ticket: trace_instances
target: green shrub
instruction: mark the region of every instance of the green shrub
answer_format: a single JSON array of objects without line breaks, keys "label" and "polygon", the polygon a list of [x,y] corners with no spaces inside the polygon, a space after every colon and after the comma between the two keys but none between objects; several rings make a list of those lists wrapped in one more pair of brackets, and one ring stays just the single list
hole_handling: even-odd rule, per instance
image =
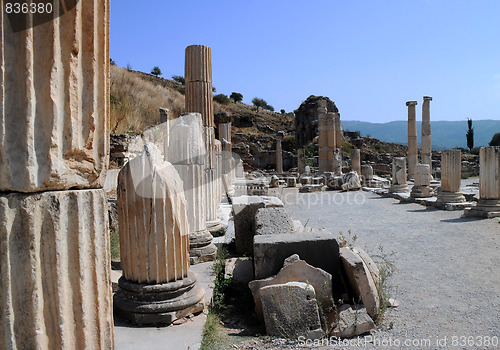
[{"label": "green shrub", "polygon": [[230,101],[227,95],[223,94],[218,94],[213,97],[213,100],[219,103],[224,105],[229,104]]},{"label": "green shrub", "polygon": [[172,77],[172,81],[173,80],[184,85],[185,85],[185,78],[182,76],[177,75],[173,75]]}]

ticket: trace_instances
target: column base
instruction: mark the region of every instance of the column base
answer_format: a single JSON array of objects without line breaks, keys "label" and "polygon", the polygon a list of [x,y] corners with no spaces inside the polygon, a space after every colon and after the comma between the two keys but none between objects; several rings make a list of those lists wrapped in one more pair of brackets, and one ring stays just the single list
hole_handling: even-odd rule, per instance
[{"label": "column base", "polygon": [[204,262],[216,260],[215,259],[217,248],[212,242],[213,238],[212,234],[207,230],[202,231],[194,232],[189,234],[189,244],[190,264],[192,265]]},{"label": "column base", "polygon": [[133,323],[141,325],[161,324],[165,325],[170,324],[174,321],[185,316],[202,312],[205,307],[205,290],[196,283],[197,279],[193,273],[189,272],[187,277],[181,280],[167,283],[155,284],[147,284],[137,283],[126,280],[123,276],[119,279],[118,284],[120,289],[114,296],[114,307],[116,312]]},{"label": "column base", "polygon": [[462,193],[458,192],[449,192],[443,191],[438,194],[437,198],[437,202],[444,203],[461,203],[466,202],[466,198],[465,197]]},{"label": "column base", "polygon": [[410,197],[415,198],[425,198],[432,197],[434,194],[433,189],[429,186],[413,186],[412,190],[411,191]]},{"label": "column base", "polygon": [[476,206],[469,209],[464,209],[464,217],[470,217],[489,218],[500,217],[500,200],[496,199],[479,199],[479,200]]},{"label": "column base", "polygon": [[392,184],[389,189],[389,193],[404,193],[409,191],[408,185],[406,184]]},{"label": "column base", "polygon": [[206,223],[207,229],[210,233],[218,231],[224,228],[223,227],[223,226],[220,219],[215,219],[217,220],[207,221]]}]

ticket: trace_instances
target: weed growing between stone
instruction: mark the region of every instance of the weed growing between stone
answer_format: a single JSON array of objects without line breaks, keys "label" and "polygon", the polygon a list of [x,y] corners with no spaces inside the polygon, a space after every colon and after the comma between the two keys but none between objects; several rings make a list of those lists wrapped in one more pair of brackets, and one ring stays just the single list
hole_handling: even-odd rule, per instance
[{"label": "weed growing between stone", "polygon": [[395,271],[394,263],[393,260],[394,252],[389,254],[385,253],[383,248],[380,244],[378,254],[373,256],[374,259],[379,269],[379,276],[378,285],[380,305],[379,311],[376,317],[375,321],[378,326],[381,326],[388,306],[389,300],[391,298],[392,288],[388,283],[389,276],[392,276]]},{"label": "weed growing between stone", "polygon": [[221,237],[225,235],[227,229],[225,228],[227,227],[222,227],[222,228],[216,231],[212,232],[211,233],[213,237]]},{"label": "weed growing between stone", "polygon": [[120,260],[120,247],[119,234],[117,229],[115,232],[111,231],[110,238],[110,247],[111,259],[114,260]]}]

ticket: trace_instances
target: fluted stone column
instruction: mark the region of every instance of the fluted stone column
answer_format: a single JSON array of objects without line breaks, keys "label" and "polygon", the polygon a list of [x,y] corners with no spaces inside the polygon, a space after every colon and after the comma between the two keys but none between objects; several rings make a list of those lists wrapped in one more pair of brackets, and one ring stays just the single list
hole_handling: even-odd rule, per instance
[{"label": "fluted stone column", "polygon": [[219,206],[222,200],[223,187],[222,184],[222,144],[219,140],[215,139],[215,156],[216,161],[215,165],[215,174],[216,194],[215,199],[217,204],[217,208]]},{"label": "fluted stone column", "polygon": [[476,206],[468,210],[465,210],[465,216],[473,216],[485,218],[497,217],[500,216],[500,147],[481,147],[480,152],[480,166],[479,189],[479,199]]},{"label": "fluted stone column", "polygon": [[303,148],[299,148],[297,151],[297,160],[298,170],[299,174],[303,174],[305,171],[306,162],[305,161],[305,149]]},{"label": "fluted stone column", "polygon": [[362,176],[361,175],[361,164],[360,153],[360,149],[352,149],[351,152],[351,171],[356,171],[358,175]]},{"label": "fluted stone column", "polygon": [[197,284],[195,275],[189,272],[189,231],[187,206],[184,194],[183,182],[172,164],[163,160],[163,156],[158,148],[149,142],[141,155],[128,162],[121,170],[118,177],[118,214],[123,275],[119,280],[119,290],[114,297],[114,305],[118,312],[132,322],[138,324],[170,324],[175,320],[192,313],[201,312],[204,308],[204,290]]},{"label": "fluted stone column", "polygon": [[186,83],[185,106],[186,113],[196,112],[201,114],[204,128],[205,126],[205,143],[207,151],[206,187],[207,195],[206,194],[207,227],[210,232],[214,232],[220,230],[222,226],[220,221],[217,217],[217,207],[219,202],[215,197],[217,189],[217,180],[215,176],[216,171],[215,146],[214,118],[212,88],[212,75],[211,48],[203,45],[193,45],[187,47],[185,51],[185,79]]},{"label": "fluted stone column", "polygon": [[431,135],[430,112],[430,101],[432,101],[432,97],[426,96],[423,97],[422,114],[422,120],[421,151],[422,159],[421,163],[430,165],[431,173],[432,175],[432,157],[431,159],[432,152]]},{"label": "fluted stone column", "polygon": [[218,124],[219,137],[222,147],[222,177],[223,187],[228,196],[234,196],[234,187],[232,184],[235,176],[234,167],[234,161],[232,153],[231,132],[231,122],[228,120]]},{"label": "fluted stone column", "polygon": [[432,177],[430,172],[430,168],[428,164],[416,164],[414,170],[414,185],[412,188],[410,196],[414,198],[424,198],[433,196],[434,192],[430,186],[430,182]]},{"label": "fluted stone column", "polygon": [[392,184],[388,191],[391,193],[399,193],[408,192],[407,180],[406,171],[406,157],[394,157],[392,164]]},{"label": "fluted stone column", "polygon": [[336,146],[335,120],[335,112],[327,112],[327,130],[328,138],[327,143],[328,147],[327,162],[327,172],[334,172],[334,150]]},{"label": "fluted stone column", "polygon": [[341,124],[340,115],[339,113],[335,113],[334,117],[335,133],[335,148],[340,149],[342,148],[342,143]]},{"label": "fluted stone column", "polygon": [[408,106],[408,158],[408,176],[413,179],[415,166],[418,162],[418,153],[417,132],[416,115],[415,106],[417,105],[417,101],[407,101],[405,106]]},{"label": "fluted stone column", "polygon": [[447,150],[441,152],[441,191],[437,197],[437,202],[448,203],[461,203],[466,201],[464,195],[460,192],[461,180],[461,150]]},{"label": "fluted stone column", "polygon": [[[104,0],[97,2],[78,2],[74,8],[59,9],[59,1],[53,1],[53,13],[66,12],[47,22],[14,33],[2,2],[1,10],[0,93],[0,294],[0,349],[112,349],[114,345],[111,293],[109,240],[106,197],[102,188],[109,159],[109,1]],[[32,20],[31,15],[25,15],[28,24]]]},{"label": "fluted stone column", "polygon": [[328,171],[328,154],[329,150],[328,143],[327,109],[325,100],[319,100],[318,103],[317,114],[318,112],[318,130],[319,136],[318,140],[319,154],[319,167],[318,172],[321,174]]},{"label": "fluted stone column", "polygon": [[205,207],[207,204],[206,198],[207,193],[206,188],[206,163],[207,159],[206,148],[203,135],[204,129],[201,123],[201,115],[198,113],[188,113],[180,116],[174,123],[171,129],[171,133],[169,149],[169,158],[183,181],[185,197],[187,202],[187,212],[189,225],[190,259],[191,263],[195,264],[200,262],[213,260],[215,258],[216,248],[212,241],[213,237],[207,229],[206,222],[206,215],[207,211]]}]

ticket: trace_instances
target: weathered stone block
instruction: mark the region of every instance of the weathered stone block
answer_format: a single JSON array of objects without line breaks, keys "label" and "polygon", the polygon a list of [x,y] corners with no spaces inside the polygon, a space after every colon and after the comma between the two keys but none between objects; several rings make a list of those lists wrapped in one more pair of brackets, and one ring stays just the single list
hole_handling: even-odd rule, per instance
[{"label": "weathered stone block", "polygon": [[340,255],[343,267],[353,294],[354,302],[362,301],[369,315],[373,317],[377,315],[380,306],[377,288],[369,270],[360,256],[347,247],[340,248]]},{"label": "weathered stone block", "polygon": [[292,220],[290,216],[284,208],[279,208],[273,207],[271,208],[264,208],[258,209],[255,215],[255,235],[278,234],[282,234],[291,233],[293,228]]},{"label": "weathered stone block", "polygon": [[263,287],[271,285],[281,284],[289,282],[302,282],[310,284],[314,288],[317,299],[325,314],[331,312],[333,307],[332,299],[333,301],[332,277],[329,273],[319,268],[314,267],[308,264],[303,260],[289,260],[290,258],[299,257],[295,254],[285,260],[284,266],[276,276],[270,277],[265,279],[250,281],[249,287],[254,298],[255,305],[255,309],[257,316],[262,317],[262,307],[260,291]]},{"label": "weathered stone block", "polygon": [[288,283],[268,286],[261,289],[261,295],[266,331],[268,335],[295,339],[301,336],[311,339],[319,339],[323,336],[315,295],[314,288],[306,283],[296,282],[290,282]]},{"label": "weathered stone block", "polygon": [[328,232],[308,232],[306,233],[283,234],[255,236],[254,241],[254,270],[256,279],[263,279],[277,274],[281,269],[286,258],[294,254],[298,254],[302,260],[315,267],[320,268],[332,275],[332,280],[334,299],[335,300],[341,295],[340,268],[339,248],[336,240],[332,234]]},{"label": "weathered stone block", "polygon": [[367,313],[365,307],[361,305],[352,305],[344,304],[338,309],[336,317],[336,325],[331,334],[333,336],[340,338],[349,338],[374,331],[376,327],[373,321]]},{"label": "weathered stone block", "polygon": [[247,285],[254,278],[253,263],[249,258],[232,258],[226,260],[225,265],[225,273],[224,278],[227,279],[232,278],[231,284]]},{"label": "weathered stone block", "polygon": [[0,349],[113,349],[113,321],[112,312],[107,201],[103,190],[73,190],[69,191],[53,191],[31,194],[10,193],[0,195],[0,306],[0,327],[3,333],[0,337]]},{"label": "weathered stone block", "polygon": [[258,196],[240,196],[233,198],[234,225],[235,229],[235,242],[237,253],[243,253],[252,254],[253,250],[253,237],[255,234],[255,215],[258,209],[272,207],[283,207],[283,202],[276,197]]}]

